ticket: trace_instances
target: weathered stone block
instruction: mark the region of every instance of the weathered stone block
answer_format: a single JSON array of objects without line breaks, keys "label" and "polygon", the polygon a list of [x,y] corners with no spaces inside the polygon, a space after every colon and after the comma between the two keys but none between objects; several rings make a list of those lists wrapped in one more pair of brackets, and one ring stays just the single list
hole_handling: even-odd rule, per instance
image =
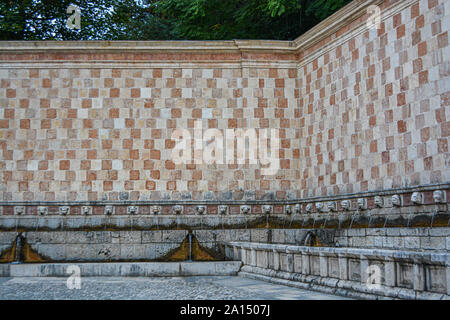
[{"label": "weathered stone block", "polygon": [[298,273],[302,273],[302,255],[300,254],[294,254],[294,272]]},{"label": "weathered stone block", "polygon": [[146,250],[147,250],[145,254],[150,258],[148,259],[158,259],[168,254],[168,252],[174,249],[179,247],[179,244],[175,243],[161,243],[155,244],[157,243],[153,244],[149,244],[146,246]]},{"label": "weathered stone block", "polygon": [[187,231],[185,230],[163,230],[162,233],[162,242],[169,242],[180,243],[184,240],[187,235]]},{"label": "weathered stone block", "polygon": [[433,237],[443,237],[450,236],[450,228],[430,228],[428,231],[430,236]]},{"label": "weathered stone block", "polygon": [[319,276],[320,274],[320,257],[316,255],[311,255],[310,258],[310,271],[312,275],[316,275]]},{"label": "weathered stone block", "polygon": [[154,243],[161,242],[162,240],[162,231],[157,230],[153,230],[151,231],[142,231],[141,235],[142,243]]},{"label": "weathered stone block", "polygon": [[[45,244],[40,243],[32,245],[31,244],[31,248],[37,252],[38,254],[48,258],[52,260],[57,261],[74,260],[78,259],[79,255],[73,254],[69,256],[66,253],[66,249],[67,245],[61,244]],[[69,254],[71,253],[70,251]]]},{"label": "weathered stone block", "polygon": [[212,242],[216,241],[217,237],[216,232],[215,230],[196,230],[193,232],[199,242]]},{"label": "weathered stone block", "polygon": [[272,232],[272,243],[285,243],[285,233],[283,229],[274,229],[270,232]]},{"label": "weathered stone block", "polygon": [[207,262],[200,264],[195,263],[191,262],[181,262],[180,265],[180,275],[184,276],[205,275],[203,276],[209,275],[213,275],[215,272],[215,266],[213,262]]},{"label": "weathered stone block", "polygon": [[233,235],[233,241],[250,241],[250,230],[249,230],[235,229],[237,230],[233,230],[232,237]]},{"label": "weathered stone block", "polygon": [[340,276],[339,271],[339,260],[338,258],[330,257],[328,259],[328,276],[334,278],[339,279]]},{"label": "weathered stone block", "polygon": [[[447,271],[445,267],[427,266],[425,270],[419,268],[417,269],[422,270],[424,279],[420,284],[425,290],[425,281],[428,286],[427,290],[442,293],[447,293]],[[416,280],[416,273],[414,276]],[[425,279],[426,276],[426,281]]]},{"label": "weathered stone block", "polygon": [[251,240],[253,242],[267,242],[268,240],[268,230],[262,229],[252,229],[250,230]]},{"label": "weathered stone block", "polygon": [[150,259],[148,253],[147,255],[149,245],[136,244],[132,244],[126,243],[124,244],[120,244],[120,259],[129,260],[133,260]]},{"label": "weathered stone block", "polygon": [[241,264],[240,262],[233,261],[231,262],[214,262],[215,268],[215,275],[230,275],[228,276],[236,275],[240,268]]},{"label": "weathered stone block", "polygon": [[398,228],[387,228],[386,232],[387,236],[400,236],[400,230],[402,229]]},{"label": "weathered stone block", "polygon": [[347,231],[348,235],[348,236],[352,236],[357,237],[365,236],[366,234],[366,229],[350,229]]},{"label": "weathered stone block", "polygon": [[421,237],[420,240],[420,247],[421,249],[430,250],[438,250],[445,249],[446,247],[445,239],[441,237]]},{"label": "weathered stone block", "polygon": [[366,232],[367,236],[382,236],[386,235],[386,229],[380,228],[370,228],[369,230],[368,228]]},{"label": "weathered stone block", "polygon": [[267,251],[259,250],[261,251],[257,251],[257,261],[256,265],[259,267],[266,268],[268,267],[268,253]]},{"label": "weathered stone block", "polygon": [[[98,243],[96,244],[105,243],[111,243],[111,232],[107,231],[93,231],[89,232],[77,231],[71,231],[67,232],[61,232],[61,241],[57,243],[64,243],[69,244],[73,243],[77,244]],[[54,232],[49,232],[50,235]],[[66,239],[62,238],[64,235]]]},{"label": "weathered stone block", "polygon": [[15,232],[0,232],[0,245],[12,245],[13,241],[14,242],[17,235]]},{"label": "weathered stone block", "polygon": [[141,238],[141,232],[139,231],[121,231],[119,232],[120,238],[120,243],[122,244],[126,244],[130,243],[135,244],[140,244],[142,239]]}]

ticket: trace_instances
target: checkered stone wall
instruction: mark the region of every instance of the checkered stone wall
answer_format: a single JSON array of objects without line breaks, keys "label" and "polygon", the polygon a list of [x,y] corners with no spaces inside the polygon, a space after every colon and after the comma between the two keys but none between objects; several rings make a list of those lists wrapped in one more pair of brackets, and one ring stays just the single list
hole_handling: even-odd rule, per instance
[{"label": "checkered stone wall", "polygon": [[[2,201],[155,200],[266,200],[307,198],[448,182],[450,177],[448,152],[449,58],[448,36],[450,5],[446,0],[382,1],[379,5],[383,12],[380,28],[371,30],[366,27],[367,13],[345,23],[327,37],[314,42],[320,33],[317,29],[293,42],[223,42],[198,44],[208,49],[191,48],[197,44],[163,44],[163,49],[138,49],[139,43],[129,43],[127,48],[118,47],[72,48],[73,43],[3,44],[0,50],[0,191]],[[196,121],[201,121],[203,129],[278,129],[280,134],[279,169],[274,175],[262,175],[260,164],[175,164],[171,155],[176,143],[171,137],[175,129],[194,129]],[[312,43],[295,48],[295,43]],[[9,46],[25,46],[17,50]]]},{"label": "checkered stone wall", "polygon": [[[208,192],[215,198],[218,192],[253,190],[256,197],[271,191],[282,198],[295,182],[296,176],[292,149],[298,147],[298,129],[294,127],[296,69],[253,68],[249,69],[221,68],[169,68],[139,69],[105,68],[51,68],[29,69],[23,68],[2,70],[2,93],[7,94],[2,99],[2,176],[4,183],[3,200],[148,200],[192,198],[201,200]],[[176,141],[170,137],[175,129],[193,129],[195,121],[201,121],[204,129],[214,128],[220,130],[245,128],[279,128],[281,139],[281,166],[276,176],[262,177],[258,165],[219,164],[215,165],[175,164],[172,160],[172,150]]]},{"label": "checkered stone wall", "polygon": [[448,143],[450,130],[449,113],[450,81],[450,51],[448,45],[448,33],[450,25],[450,3],[444,0],[422,0],[418,1],[397,1],[393,7],[386,1],[379,5],[384,15],[379,28],[368,29],[364,27],[352,32],[351,36],[339,36],[330,44],[303,52],[299,67],[299,90],[300,156],[299,178],[302,197],[329,195],[379,190],[445,182],[450,181]]}]

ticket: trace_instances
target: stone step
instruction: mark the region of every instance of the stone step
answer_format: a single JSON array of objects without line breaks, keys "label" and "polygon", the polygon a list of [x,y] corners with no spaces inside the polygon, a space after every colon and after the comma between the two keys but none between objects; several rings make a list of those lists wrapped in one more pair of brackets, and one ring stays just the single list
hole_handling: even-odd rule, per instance
[{"label": "stone step", "polygon": [[241,265],[241,261],[215,261],[213,262],[143,262],[131,263],[127,262],[113,263],[51,263],[29,264],[0,264],[0,277],[69,277],[79,270],[80,277],[97,277],[101,276],[110,277],[140,277],[144,276],[151,277],[201,276],[234,276],[239,272]]}]

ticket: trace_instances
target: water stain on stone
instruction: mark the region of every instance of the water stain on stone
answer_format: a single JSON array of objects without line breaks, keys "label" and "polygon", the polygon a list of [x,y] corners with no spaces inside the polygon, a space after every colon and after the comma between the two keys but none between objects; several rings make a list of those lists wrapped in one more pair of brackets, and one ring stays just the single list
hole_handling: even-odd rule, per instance
[{"label": "water stain on stone", "polygon": [[0,263],[10,263],[14,261],[15,253],[16,252],[15,243],[12,246],[0,252]]},{"label": "water stain on stone", "polygon": [[7,249],[0,253],[0,263],[10,263],[14,262],[25,263],[35,263],[50,262],[50,259],[44,257],[31,248],[25,237],[21,234],[19,234],[14,241],[10,248]]},{"label": "water stain on stone", "polygon": [[[157,260],[168,262],[188,261],[190,257],[191,261],[222,261],[226,258],[219,253],[218,253],[203,246],[199,243],[197,238],[192,234],[190,234],[191,238],[191,245],[189,245],[189,233],[183,241],[179,247],[174,249],[170,251],[163,257]],[[189,253],[191,250],[191,254]],[[188,248],[191,247],[191,249]]]}]

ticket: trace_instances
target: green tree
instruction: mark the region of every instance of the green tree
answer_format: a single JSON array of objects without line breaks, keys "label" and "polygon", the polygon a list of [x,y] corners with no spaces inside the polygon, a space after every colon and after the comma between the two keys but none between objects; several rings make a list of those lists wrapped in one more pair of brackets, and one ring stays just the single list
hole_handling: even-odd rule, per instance
[{"label": "green tree", "polygon": [[[0,40],[99,40],[136,39],[167,39],[171,38],[169,27],[155,15],[151,13],[152,8],[147,1],[122,0],[0,0]],[[69,29],[66,24],[69,15],[66,10],[72,4],[77,5],[81,12],[81,30]]]},{"label": "green tree", "polygon": [[351,1],[349,0],[217,0],[160,0],[158,4],[158,11],[165,14],[173,21],[176,33],[185,39],[203,39],[207,40],[230,39],[280,39],[285,40],[294,39]]},{"label": "green tree", "polygon": [[[250,39],[294,39],[343,6],[351,0],[0,0],[0,40],[7,40],[174,40],[178,39],[201,40]],[[69,29],[66,24],[69,15],[66,11],[70,4],[78,5],[81,10],[81,30]]]},{"label": "green tree", "polygon": [[[84,0],[74,2],[67,0],[0,0],[0,38],[4,40],[72,40],[96,38],[100,38],[104,37],[107,30],[104,22],[109,19],[111,4],[111,0],[99,0],[95,2]],[[79,6],[82,13],[81,26],[81,30],[71,29],[67,28],[66,23],[67,19],[70,15],[66,11],[70,4],[74,3]]]},{"label": "green tree", "polygon": [[117,1],[114,5],[114,12],[110,16],[110,31],[107,38],[109,40],[169,40],[177,38],[172,23],[160,14],[156,12],[157,1],[146,0],[146,1],[125,0],[121,1]]}]

